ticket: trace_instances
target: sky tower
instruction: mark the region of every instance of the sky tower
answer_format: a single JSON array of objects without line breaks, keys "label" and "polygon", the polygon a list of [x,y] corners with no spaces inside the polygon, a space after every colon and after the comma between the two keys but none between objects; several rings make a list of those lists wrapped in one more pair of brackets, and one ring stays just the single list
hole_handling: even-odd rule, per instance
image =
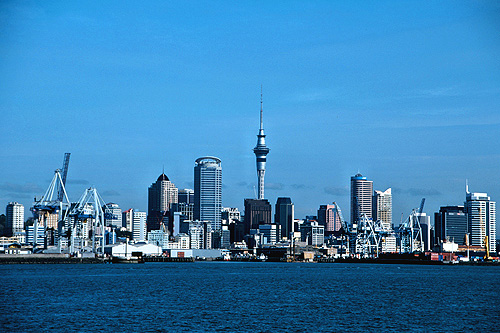
[{"label": "sky tower", "polygon": [[262,104],[263,106],[262,95],[262,86],[261,89],[260,125],[259,132],[257,136],[258,138],[256,147],[253,150],[256,156],[256,162],[258,178],[258,199],[260,200],[264,199],[264,181],[266,161],[266,155],[269,153],[270,149],[266,146],[265,141],[265,136],[263,126],[263,109]]}]

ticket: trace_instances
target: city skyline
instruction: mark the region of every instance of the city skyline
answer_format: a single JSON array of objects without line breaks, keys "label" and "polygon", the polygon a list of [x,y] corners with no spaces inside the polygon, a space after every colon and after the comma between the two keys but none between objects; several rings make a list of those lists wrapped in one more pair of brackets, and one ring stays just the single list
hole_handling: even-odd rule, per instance
[{"label": "city skyline", "polygon": [[218,156],[225,166],[221,206],[243,208],[243,199],[255,197],[255,129],[258,125],[259,89],[263,83],[266,100],[266,137],[273,150],[266,164],[266,197],[273,206],[279,196],[292,198],[296,218],[315,214],[320,205],[337,202],[349,220],[349,178],[359,172],[373,181],[373,190],[392,188],[394,225],[425,197],[427,214],[432,215],[441,206],[465,204],[465,179],[469,179],[472,192],[485,192],[495,201],[500,197],[500,143],[495,139],[500,131],[500,82],[498,20],[498,3],[385,3],[389,6],[333,4],[291,4],[286,12],[277,4],[213,4],[207,13],[207,4],[171,6],[167,4],[146,5],[138,11],[129,2],[111,18],[115,5],[103,4],[99,15],[95,3],[77,4],[5,3],[0,4],[0,14],[4,17],[0,73],[6,83],[0,86],[1,127],[0,206],[15,201],[24,204],[26,219],[33,195],[42,196],[56,168],[61,168],[63,152],[72,152],[68,175],[68,195],[75,202],[87,186],[95,186],[107,202],[116,202],[123,209],[147,210],[147,189],[165,166],[165,172],[178,188],[193,188],[192,161],[199,156]]}]

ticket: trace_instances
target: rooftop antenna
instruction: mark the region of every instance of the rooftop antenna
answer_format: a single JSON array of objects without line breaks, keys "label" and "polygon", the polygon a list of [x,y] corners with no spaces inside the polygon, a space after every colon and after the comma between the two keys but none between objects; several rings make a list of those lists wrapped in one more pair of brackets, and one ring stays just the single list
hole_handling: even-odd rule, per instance
[{"label": "rooftop antenna", "polygon": [[260,107],[261,105],[260,110],[260,128],[262,131],[263,127],[263,96],[262,83],[261,85],[261,96]]},{"label": "rooftop antenna", "polygon": [[466,179],[466,194],[470,193],[469,192],[468,185],[468,179]]},{"label": "rooftop antenna", "polygon": [[162,174],[164,174],[164,165],[163,163]]}]

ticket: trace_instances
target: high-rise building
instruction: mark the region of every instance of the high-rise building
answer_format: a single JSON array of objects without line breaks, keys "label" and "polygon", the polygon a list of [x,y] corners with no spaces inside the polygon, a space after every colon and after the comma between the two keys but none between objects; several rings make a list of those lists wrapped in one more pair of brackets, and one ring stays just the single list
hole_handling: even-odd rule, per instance
[{"label": "high-rise building", "polygon": [[461,245],[465,244],[465,236],[468,231],[468,227],[467,216],[465,212],[464,206],[441,206],[439,212],[434,213],[435,219],[434,223],[435,227],[435,245],[439,245],[443,241],[449,239],[454,242]]},{"label": "high-rise building", "polygon": [[350,217],[351,223],[357,222],[361,215],[365,214],[367,218],[372,218],[372,205],[373,183],[372,181],[366,180],[368,179],[359,173],[351,177],[351,215]]},{"label": "high-rise building", "polygon": [[179,203],[194,204],[194,190],[190,189],[180,189],[178,192],[178,201]]},{"label": "high-rise building", "polygon": [[146,218],[146,212],[142,212],[137,210],[133,210],[133,211],[132,234],[135,241],[142,241],[146,240],[147,233]]},{"label": "high-rise building", "polygon": [[281,227],[281,235],[278,235],[278,240],[283,238],[290,239],[290,235],[294,232],[294,205],[289,197],[278,197],[275,207],[275,223]]},{"label": "high-rise building", "polygon": [[271,206],[268,200],[264,199],[263,200],[253,199],[244,199],[244,206],[245,214],[244,212],[245,233],[249,234],[251,229],[258,229],[259,225],[264,224],[272,224],[271,211]]},{"label": "high-rise building", "polygon": [[162,224],[168,224],[169,212],[171,204],[178,202],[178,190],[175,186],[163,172],[158,178],[156,182],[151,185],[148,190],[148,204],[147,227],[148,231],[161,229],[160,228]]},{"label": "high-rise building", "polygon": [[421,229],[422,234],[423,250],[426,251],[430,251],[432,247],[431,232],[430,216],[427,216],[426,213],[416,213],[416,218],[418,219]]},{"label": "high-rise building", "polygon": [[111,226],[117,228],[121,228],[122,226],[122,213],[121,209],[119,205],[115,203],[107,203],[105,206],[105,225],[107,226]]},{"label": "high-rise building", "polygon": [[375,191],[373,197],[373,206],[372,217],[374,221],[381,220],[383,225],[385,229],[392,229],[392,192],[390,187],[385,191]]},{"label": "high-rise building", "polygon": [[133,226],[133,210],[132,208],[122,212],[122,227],[126,228],[128,230],[126,231],[132,232]]},{"label": "high-rise building", "polygon": [[195,161],[194,174],[194,220],[209,221],[211,222],[212,230],[221,230],[221,219],[222,197],[221,193],[222,185],[222,173],[221,160],[216,157],[200,157]]},{"label": "high-rise building", "polygon": [[270,150],[266,145],[265,140],[265,136],[263,127],[263,123],[262,90],[261,93],[261,97],[260,120],[260,127],[259,132],[257,136],[258,138],[256,147],[253,150],[256,157],[256,162],[258,178],[258,199],[260,200],[264,199],[264,180],[266,164],[266,157]]},{"label": "high-rise building", "polygon": [[330,235],[335,232],[339,231],[342,227],[341,218],[336,208],[336,203],[332,203],[331,205],[320,205],[320,206],[317,212],[317,220],[318,224],[324,226],[324,230],[325,234]]},{"label": "high-rise building", "polygon": [[7,236],[12,236],[16,233],[24,231],[24,206],[17,202],[9,202],[6,207],[6,232]]},{"label": "high-rise building", "polygon": [[468,227],[468,231],[470,234],[470,245],[475,246],[486,246],[485,241],[487,235],[488,237],[488,241],[489,251],[494,252],[495,250],[496,228],[496,203],[490,200],[490,197],[485,193],[470,193],[467,187],[466,194],[465,210],[467,214]]}]

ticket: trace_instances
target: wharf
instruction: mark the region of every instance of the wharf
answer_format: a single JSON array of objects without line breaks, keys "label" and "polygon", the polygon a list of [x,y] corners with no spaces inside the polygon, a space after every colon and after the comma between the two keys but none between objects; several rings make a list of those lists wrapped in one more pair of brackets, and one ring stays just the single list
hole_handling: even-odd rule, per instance
[{"label": "wharf", "polygon": [[142,258],[144,262],[194,262],[196,258],[190,257],[170,257],[156,256],[146,257],[146,256]]},{"label": "wharf", "polygon": [[107,262],[101,258],[89,257],[71,257],[64,255],[54,255],[33,254],[29,255],[0,255],[0,264],[95,264],[102,263]]}]

